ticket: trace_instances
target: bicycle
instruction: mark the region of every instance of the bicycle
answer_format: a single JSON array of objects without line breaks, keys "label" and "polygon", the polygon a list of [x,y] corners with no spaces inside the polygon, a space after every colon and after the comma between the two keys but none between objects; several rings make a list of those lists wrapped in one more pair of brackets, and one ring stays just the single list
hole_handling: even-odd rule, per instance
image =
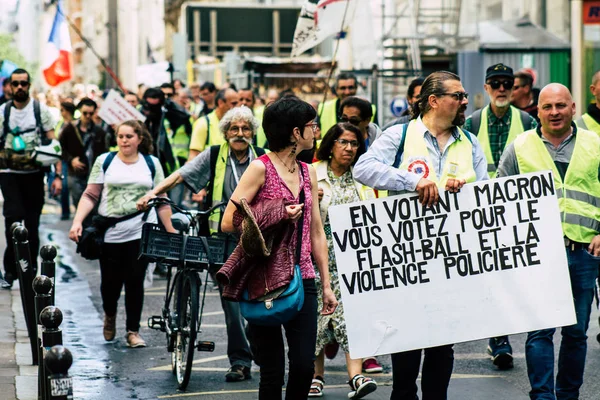
[{"label": "bicycle", "polygon": [[[147,223],[143,225],[140,255],[150,260],[167,266],[165,299],[161,315],[148,318],[148,327],[165,332],[167,340],[167,351],[171,353],[172,372],[176,377],[179,389],[185,390],[189,382],[193,363],[194,350],[213,352],[216,345],[211,341],[199,341],[198,336],[201,332],[202,316],[204,308],[209,272],[225,262],[237,243],[237,239],[231,235],[225,234],[209,236],[210,237],[199,236],[198,230],[202,219],[207,217],[218,208],[223,207],[225,203],[217,204],[205,211],[186,210],[176,205],[167,198],[154,198],[148,203],[149,209],[162,205],[170,205],[176,212],[171,218],[173,226],[181,233],[177,234],[164,231],[159,225]],[[202,281],[200,274],[205,270],[204,288],[200,305],[199,291]],[[173,266],[177,271],[172,274]]]}]

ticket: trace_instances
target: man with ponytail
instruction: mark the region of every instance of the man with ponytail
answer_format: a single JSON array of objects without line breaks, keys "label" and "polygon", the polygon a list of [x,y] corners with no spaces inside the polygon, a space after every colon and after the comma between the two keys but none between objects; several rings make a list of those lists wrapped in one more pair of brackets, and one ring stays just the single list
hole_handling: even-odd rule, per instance
[{"label": "man with ponytail", "polygon": [[[412,118],[409,123],[390,127],[369,149],[358,161],[354,169],[355,179],[365,185],[381,190],[388,190],[394,193],[418,192],[420,203],[429,206],[437,202],[440,188],[453,192],[459,191],[465,183],[488,179],[486,158],[476,137],[459,128],[465,123],[465,112],[468,102],[468,96],[463,87],[458,76],[450,72],[440,71],[428,76],[423,83],[419,100],[412,105]],[[453,366],[453,344],[425,349],[421,384],[424,399],[435,400],[445,400]],[[413,400],[418,398],[416,381],[419,374],[422,349],[392,354],[393,380],[392,400]]]}]

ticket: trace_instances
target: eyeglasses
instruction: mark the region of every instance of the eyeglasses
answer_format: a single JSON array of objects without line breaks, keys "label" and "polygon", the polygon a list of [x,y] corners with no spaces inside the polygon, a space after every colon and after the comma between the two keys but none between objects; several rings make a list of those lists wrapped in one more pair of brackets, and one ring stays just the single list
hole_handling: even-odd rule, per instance
[{"label": "eyeglasses", "polygon": [[348,146],[349,144],[352,149],[355,149],[359,147],[359,142],[355,140],[349,141],[345,139],[336,139],[335,142],[337,142],[340,146],[344,148]]},{"label": "eyeglasses", "polygon": [[316,122],[311,122],[313,123],[306,124],[305,127],[310,127],[312,129],[313,133],[316,133],[319,126],[318,125]]},{"label": "eyeglasses", "polygon": [[496,90],[500,88],[500,86],[503,86],[505,90],[510,90],[512,89],[514,85],[514,81],[512,80],[506,80],[502,81],[496,80],[495,80],[488,82],[488,84],[493,90]]},{"label": "eyeglasses", "polygon": [[355,90],[356,88],[356,86],[341,86],[336,89],[338,90],[344,91],[347,90]]},{"label": "eyeglasses", "polygon": [[95,113],[93,112],[81,112],[81,115],[86,116],[91,116]]},{"label": "eyeglasses", "polygon": [[350,118],[342,116],[340,119],[341,122],[344,122],[349,123],[355,126],[358,126],[362,121],[358,118]]},{"label": "eyeglasses", "polygon": [[246,135],[252,132],[252,130],[247,126],[231,126],[228,130],[228,132],[235,134],[237,134],[241,129],[242,133],[242,134]]},{"label": "eyeglasses", "polygon": [[165,93],[165,96],[168,98],[170,98],[174,96],[174,93]]},{"label": "eyeglasses", "polygon": [[451,96],[453,97],[460,102],[464,101],[462,100],[464,99],[468,99],[469,95],[467,92],[455,92],[451,93],[445,92],[444,93],[440,93],[439,96]]},{"label": "eyeglasses", "polygon": [[15,88],[19,87],[20,86],[25,88],[29,86],[30,84],[30,82],[28,81],[11,81],[11,86]]}]

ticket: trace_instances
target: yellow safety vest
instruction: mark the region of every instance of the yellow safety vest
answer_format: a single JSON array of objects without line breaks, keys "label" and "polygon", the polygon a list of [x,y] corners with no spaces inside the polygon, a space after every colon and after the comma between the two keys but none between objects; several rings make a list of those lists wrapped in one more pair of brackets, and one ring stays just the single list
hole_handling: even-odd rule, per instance
[{"label": "yellow safety vest", "polygon": [[259,121],[259,127],[256,133],[256,142],[258,147],[265,148],[267,141],[266,135],[264,131],[262,126],[262,122],[265,106],[260,106],[262,107],[259,107],[254,110],[254,114],[255,118]]},{"label": "yellow safety vest", "polygon": [[173,153],[175,157],[182,158],[187,160],[189,154],[190,136],[188,136],[185,130],[185,126],[181,125],[174,134],[170,128],[170,123],[168,128],[166,125],[167,121],[165,118],[165,127],[167,130],[167,135],[172,148]]},{"label": "yellow safety vest", "polygon": [[[222,201],[225,176],[229,153],[229,146],[227,141],[220,146],[215,170],[211,197],[212,199],[212,205],[218,204]],[[221,215],[221,209],[216,209],[209,217],[209,228],[211,235],[220,231]],[[257,155],[254,147],[250,146],[255,159]]]},{"label": "yellow safety vest", "polygon": [[406,133],[403,156],[403,160],[398,168],[407,171],[421,175],[423,177],[436,183],[439,188],[444,188],[449,178],[461,179],[465,179],[467,183],[476,181],[476,173],[473,166],[473,146],[470,140],[460,128],[457,128],[460,135],[459,139],[452,142],[447,150],[447,155],[445,164],[442,172],[442,176],[438,179],[433,163],[430,158],[423,136],[416,126],[416,120],[412,120],[409,124]]},{"label": "yellow safety vest", "polygon": [[600,125],[592,116],[588,114],[590,113],[586,113],[581,116],[581,118],[576,121],[576,124],[581,128],[594,132],[599,135],[600,135]]},{"label": "yellow safety vest", "polygon": [[[194,123],[192,136],[189,149],[200,152],[209,147],[215,145],[220,145],[226,142],[224,137],[219,130],[219,119],[214,110],[206,116],[200,118]],[[208,126],[207,123],[207,118],[208,120]]]},{"label": "yellow safety vest", "polygon": [[559,173],[553,160],[536,130],[530,130],[518,136],[514,143],[514,146],[520,173],[526,173],[539,171],[552,170],[554,182],[560,208],[563,232],[566,237],[576,242],[589,243],[600,231],[600,183],[598,179],[598,172],[600,161],[600,138],[596,133],[582,129],[578,129],[575,138],[575,146],[564,180]]},{"label": "yellow safety vest", "polygon": [[[481,120],[477,137],[479,141],[487,160],[487,168],[490,178],[494,178],[496,175],[496,164],[495,164],[491,149],[488,128],[488,119],[489,105],[482,109],[481,114]],[[504,148],[514,141],[519,134],[524,132],[524,128],[520,111],[516,108],[510,105],[511,117],[511,123],[509,133]]]},{"label": "yellow safety vest", "polygon": [[[338,98],[327,101],[324,103],[319,104],[318,111],[319,118],[322,137],[324,137],[328,131],[331,127],[338,123],[338,108],[337,110]],[[376,111],[375,105],[371,105],[373,113],[371,120],[373,122]]]}]

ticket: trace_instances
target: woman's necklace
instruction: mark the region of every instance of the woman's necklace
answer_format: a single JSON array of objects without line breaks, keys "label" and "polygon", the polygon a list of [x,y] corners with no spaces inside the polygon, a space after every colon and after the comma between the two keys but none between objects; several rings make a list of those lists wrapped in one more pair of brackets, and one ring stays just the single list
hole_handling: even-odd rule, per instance
[{"label": "woman's necklace", "polygon": [[280,157],[277,153],[278,152],[273,152],[275,155],[286,168],[290,173],[295,173],[296,169],[296,164],[294,161],[292,168],[288,167],[288,166]]}]

